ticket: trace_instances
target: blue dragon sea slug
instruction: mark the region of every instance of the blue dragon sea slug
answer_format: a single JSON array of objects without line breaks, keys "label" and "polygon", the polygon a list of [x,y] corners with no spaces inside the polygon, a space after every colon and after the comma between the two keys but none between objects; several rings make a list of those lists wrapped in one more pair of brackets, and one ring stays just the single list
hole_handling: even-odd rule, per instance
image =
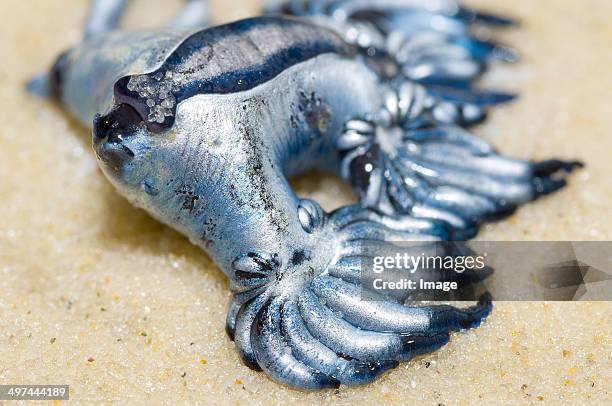
[{"label": "blue dragon sea slug", "polygon": [[[520,205],[565,186],[565,175],[580,164],[558,160],[532,162],[500,156],[487,142],[470,134],[466,128],[484,119],[488,107],[513,99],[511,95],[474,89],[473,83],[494,60],[513,61],[517,53],[510,48],[472,37],[471,25],[505,26],[513,23],[505,18],[473,12],[451,1],[401,0],[357,1],[291,1],[268,8],[267,15],[204,29],[203,9],[193,4],[167,28],[149,32],[122,31],[116,28],[126,1],[94,1],[84,40],[60,56],[45,81],[50,94],[81,122],[93,129],[93,145],[102,171],[122,195],[205,250],[228,277],[233,294],[228,313],[226,329],[245,363],[268,374],[274,380],[297,388],[315,389],[367,383],[402,361],[439,348],[449,340],[449,332],[477,326],[492,308],[489,296],[470,308],[406,305],[392,298],[364,302],[360,297],[360,264],[374,253],[392,249],[391,241],[426,241],[465,240],[475,235],[481,223],[507,215]],[[286,179],[312,169],[336,172],[353,186],[361,202],[327,213],[313,200],[298,198]]]}]

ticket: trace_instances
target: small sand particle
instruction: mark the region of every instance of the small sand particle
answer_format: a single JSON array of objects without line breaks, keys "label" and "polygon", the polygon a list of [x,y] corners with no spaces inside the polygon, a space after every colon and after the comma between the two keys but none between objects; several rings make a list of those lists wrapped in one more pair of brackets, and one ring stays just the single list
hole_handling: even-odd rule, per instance
[{"label": "small sand particle", "polygon": [[242,385],[242,381],[240,379],[236,379],[234,382],[234,384],[238,385]]},{"label": "small sand particle", "polygon": [[567,357],[571,356],[571,351],[567,350],[564,350],[562,351],[563,357],[567,358]]},{"label": "small sand particle", "polygon": [[86,360],[90,363],[92,363],[96,360],[92,357],[90,357]]},{"label": "small sand particle", "polygon": [[564,383],[565,386],[567,386],[571,385],[571,381],[569,380],[565,380]]},{"label": "small sand particle", "polygon": [[56,338],[54,337],[50,339],[50,343],[53,344],[56,342]]},{"label": "small sand particle", "polygon": [[511,344],[511,351],[515,353],[516,355],[520,355],[520,352],[518,351],[519,347],[518,343],[516,341],[512,341]]},{"label": "small sand particle", "polygon": [[544,400],[544,397],[542,396],[537,396],[537,400],[542,401]]},{"label": "small sand particle", "polygon": [[181,373],[181,378],[185,378],[187,374],[185,371],[182,375]]},{"label": "small sand particle", "polygon": [[205,359],[200,359],[200,364],[205,365],[207,364],[207,360]]}]

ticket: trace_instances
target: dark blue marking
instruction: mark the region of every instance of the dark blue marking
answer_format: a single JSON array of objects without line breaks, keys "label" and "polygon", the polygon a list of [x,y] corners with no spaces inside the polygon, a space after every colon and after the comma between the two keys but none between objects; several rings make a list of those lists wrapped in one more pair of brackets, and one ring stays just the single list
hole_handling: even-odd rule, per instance
[{"label": "dark blue marking", "polygon": [[447,101],[458,104],[470,104],[478,106],[491,106],[506,103],[514,100],[518,96],[509,93],[479,90],[471,88],[464,90],[457,88],[432,85],[427,87],[428,94]]},{"label": "dark blue marking", "polygon": [[[269,17],[260,17],[240,21],[199,31],[184,40],[159,69],[146,75],[152,80],[161,80],[168,72],[181,75],[184,79],[181,86],[172,90],[172,94],[176,100],[172,116],[167,117],[162,124],[147,122],[147,127],[154,132],[160,132],[172,126],[174,122],[177,104],[197,94],[226,94],[249,90],[272,79],[290,67],[325,53],[334,53],[346,56],[354,55],[354,49],[334,33],[328,30],[305,22],[283,18]],[[127,103],[134,107],[143,117],[147,117],[148,111],[146,100],[137,93],[126,89],[131,76],[119,79],[115,85],[115,98],[117,103]],[[253,50],[253,55],[238,55],[226,47],[215,48],[214,45],[231,36],[236,37]],[[206,66],[212,66],[229,63],[227,58],[235,58],[238,66],[241,62],[245,65],[208,77],[203,77],[202,69]],[[260,50],[270,48],[270,40],[265,33],[266,28],[286,31],[286,41],[278,41],[277,48],[269,54]],[[254,38],[245,36],[255,29],[262,30],[262,34]],[[259,58],[262,62],[254,63]]]},{"label": "dark blue marking", "polygon": [[68,50],[59,55],[56,60],[50,71],[49,75],[48,88],[50,95],[57,100],[60,100],[62,96],[62,88],[68,66],[69,61],[68,54]]},{"label": "dark blue marking", "polygon": [[127,137],[133,133],[143,121],[142,115],[130,105],[122,103],[112,109],[109,113],[104,116],[96,115],[93,122],[93,130],[94,140],[100,141],[105,139],[109,142],[121,143],[121,138]]}]

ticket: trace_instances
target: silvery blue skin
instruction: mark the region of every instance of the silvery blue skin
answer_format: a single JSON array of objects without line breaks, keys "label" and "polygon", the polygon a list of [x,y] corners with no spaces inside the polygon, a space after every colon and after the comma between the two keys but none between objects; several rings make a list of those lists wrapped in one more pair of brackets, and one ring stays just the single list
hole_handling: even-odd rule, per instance
[{"label": "silvery blue skin", "polygon": [[[509,25],[511,20],[475,13],[448,1],[405,0],[288,2],[268,8],[269,15],[202,30],[205,9],[194,5],[174,20],[170,28],[148,33],[115,30],[126,0],[94,1],[83,42],[60,56],[49,76],[49,90],[82,124],[93,127],[93,144],[102,171],[122,195],[205,250],[229,278],[233,296],[227,318],[227,331],[247,365],[264,371],[274,380],[304,390],[368,383],[403,360],[437,349],[448,341],[450,331],[476,327],[492,308],[487,295],[475,306],[460,309],[449,306],[407,306],[392,297],[362,302],[359,281],[361,264],[376,255],[395,252],[391,241],[429,241],[462,240],[474,236],[480,223],[509,214],[519,205],[563,187],[566,175],[579,163],[554,160],[536,163],[500,157],[486,142],[469,134],[465,128],[482,120],[488,107],[510,100],[513,96],[473,89],[472,83],[494,59],[510,61],[517,57],[511,48],[471,37],[470,24]],[[286,178],[313,169],[336,172],[353,185],[361,203],[327,213],[313,200],[297,198]],[[271,16],[283,12],[300,18]]]}]

